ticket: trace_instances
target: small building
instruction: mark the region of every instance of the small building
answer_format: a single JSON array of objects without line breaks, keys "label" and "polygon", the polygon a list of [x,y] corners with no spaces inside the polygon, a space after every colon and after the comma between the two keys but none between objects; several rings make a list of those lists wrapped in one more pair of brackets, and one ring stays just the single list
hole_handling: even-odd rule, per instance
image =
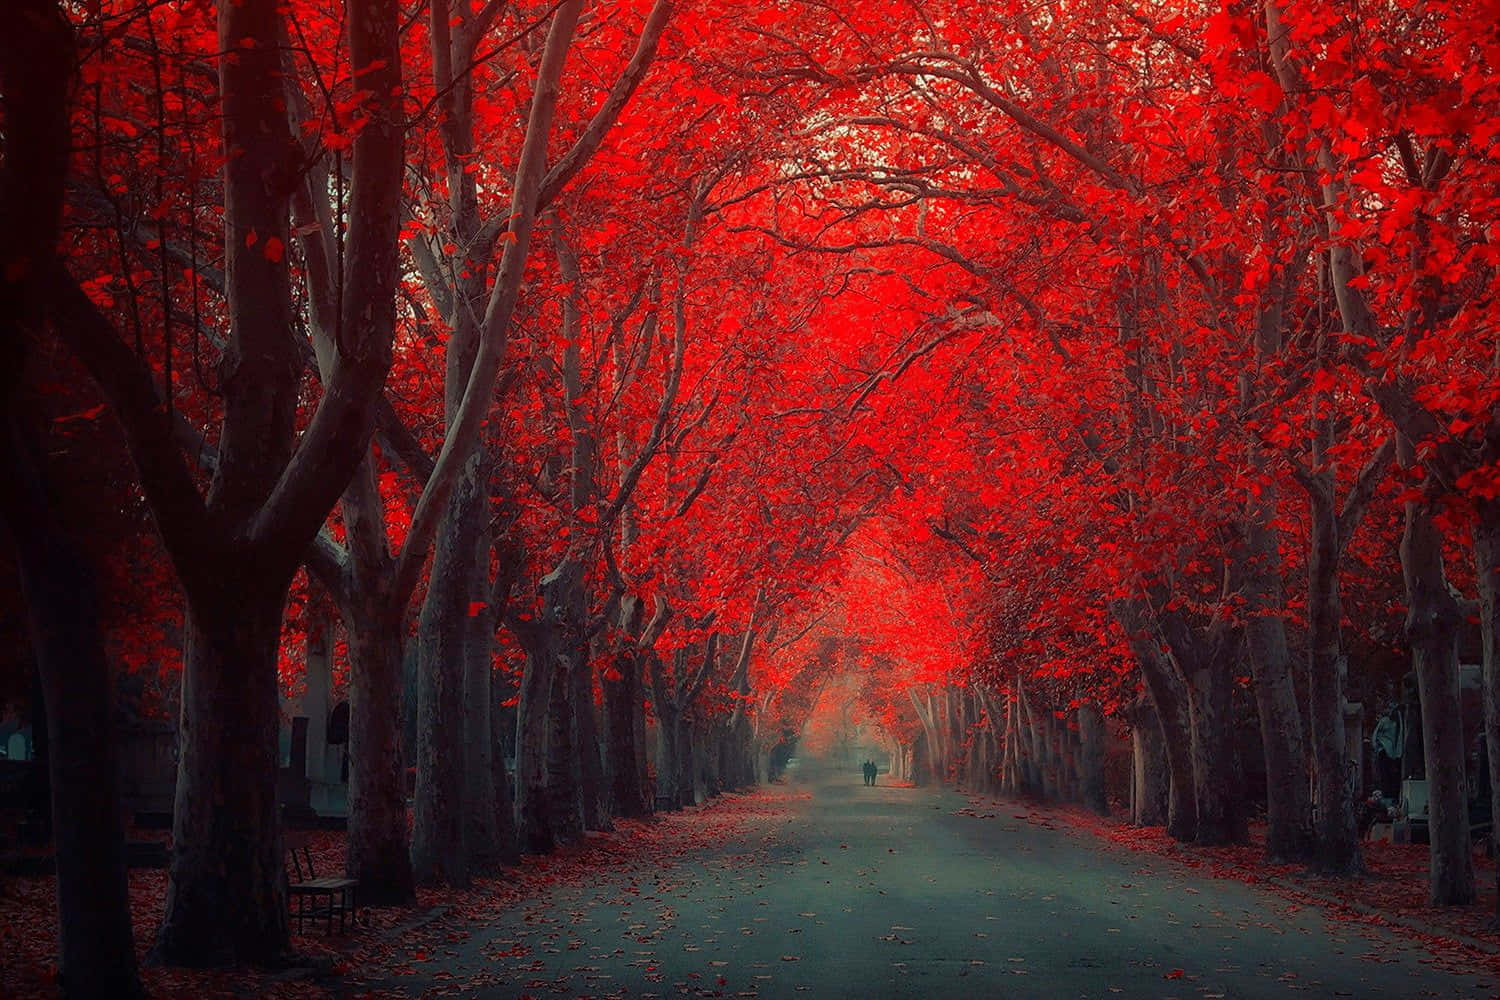
[{"label": "small building", "polygon": [[284,723],[280,736],[280,773],[278,779],[278,794],[288,823],[311,825],[342,825],[348,818],[348,774],[349,702],[333,700],[332,657],[332,621],[326,618],[308,631],[305,686],[296,698],[282,702]]}]

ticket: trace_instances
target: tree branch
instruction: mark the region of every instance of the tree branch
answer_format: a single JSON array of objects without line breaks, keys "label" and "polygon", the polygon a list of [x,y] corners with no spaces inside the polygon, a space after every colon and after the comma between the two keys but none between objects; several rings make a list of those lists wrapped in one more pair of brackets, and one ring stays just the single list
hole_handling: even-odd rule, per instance
[{"label": "tree branch", "polygon": [[604,102],[574,144],[548,172],[542,182],[538,199],[539,208],[549,205],[568,183],[593,156],[639,86],[654,58],[662,31],[672,12],[672,0],[657,0],[647,17],[632,58],[615,82]]}]

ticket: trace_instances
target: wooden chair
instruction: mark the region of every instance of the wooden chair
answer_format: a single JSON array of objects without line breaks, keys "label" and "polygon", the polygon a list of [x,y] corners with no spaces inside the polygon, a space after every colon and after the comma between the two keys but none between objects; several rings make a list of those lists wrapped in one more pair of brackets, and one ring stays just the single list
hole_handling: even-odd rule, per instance
[{"label": "wooden chair", "polygon": [[285,849],[292,868],[287,872],[289,913],[296,917],[298,933],[302,931],[305,919],[324,917],[326,933],[332,933],[334,916],[338,918],[339,933],[344,933],[346,917],[357,922],[357,880],[343,877],[318,877],[314,869],[309,848],[309,838],[304,834],[287,833],[285,837]]}]

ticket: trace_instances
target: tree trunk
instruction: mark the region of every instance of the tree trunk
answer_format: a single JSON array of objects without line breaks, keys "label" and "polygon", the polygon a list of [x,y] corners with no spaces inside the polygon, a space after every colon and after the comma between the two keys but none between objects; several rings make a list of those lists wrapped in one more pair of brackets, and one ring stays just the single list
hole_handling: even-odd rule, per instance
[{"label": "tree trunk", "polygon": [[347,570],[328,587],[340,596],[340,611],[348,635],[350,667],[349,791],[348,843],[346,865],[349,876],[360,880],[360,902],[375,905],[404,905],[415,901],[415,885],[411,867],[410,840],[402,741],[405,712],[405,650],[403,614],[393,607],[387,588],[391,564],[382,503],[374,475],[373,458],[368,454],[345,489],[341,502],[350,559]]},{"label": "tree trunk", "polygon": [[274,962],[285,956],[289,939],[279,811],[276,798],[279,713],[276,667],[286,587],[240,578],[211,605],[201,593],[187,614],[171,868],[165,912],[153,956],[166,964],[194,966]]},{"label": "tree trunk", "polygon": [[1309,719],[1313,742],[1317,803],[1314,863],[1318,871],[1336,875],[1357,873],[1363,868],[1355,810],[1353,777],[1347,753],[1344,710],[1347,664],[1341,648],[1340,628],[1342,615],[1338,576],[1341,545],[1338,516],[1333,503],[1332,472],[1321,475],[1320,488],[1311,492],[1311,537],[1308,572]]},{"label": "tree trunk", "polygon": [[636,710],[643,696],[640,660],[634,649],[626,648],[615,653],[614,670],[620,677],[615,681],[607,677],[602,681],[603,699],[604,762],[610,806],[614,815],[626,818],[633,818],[649,815],[650,809],[642,794],[645,777],[638,769],[636,738]]},{"label": "tree trunk", "polygon": [[[634,697],[630,706],[634,736],[633,743],[636,760],[635,771],[639,780],[638,795],[647,816],[655,809],[657,792],[648,765],[648,758],[645,697],[643,689],[642,696]],[[647,667],[638,656],[635,660],[637,681],[644,688],[644,677]],[[657,654],[653,651],[646,651],[639,656],[654,658]]]},{"label": "tree trunk", "polygon": [[1055,723],[1059,738],[1059,745],[1062,750],[1066,792],[1065,800],[1071,802],[1082,802],[1082,787],[1079,738],[1064,719],[1056,719]]},{"label": "tree trunk", "polygon": [[547,790],[547,740],[548,704],[557,658],[551,629],[542,628],[529,644],[519,697],[516,748],[516,800],[517,832],[521,848],[527,854],[548,854],[556,847]]},{"label": "tree trunk", "polygon": [[1239,786],[1233,739],[1232,688],[1236,664],[1231,652],[1236,645],[1223,622],[1210,625],[1210,633],[1202,636],[1192,628],[1179,611],[1158,614],[1178,673],[1186,686],[1196,815],[1193,842],[1207,846],[1245,842],[1248,836],[1247,821]]},{"label": "tree trunk", "polygon": [[1106,751],[1105,742],[1106,736],[1104,719],[1097,706],[1085,705],[1079,708],[1078,715],[1081,749],[1081,774],[1082,796],[1084,804],[1098,815],[1108,816],[1109,810],[1104,771]]},{"label": "tree trunk", "polygon": [[1247,838],[1246,823],[1233,748],[1233,719],[1231,711],[1232,677],[1225,664],[1212,662],[1190,673],[1188,701],[1194,788],[1197,817],[1193,841],[1204,846],[1244,843]]},{"label": "tree trunk", "polygon": [[350,877],[358,879],[361,905],[405,905],[414,901],[414,880],[411,863],[402,748],[403,646],[400,623],[383,619],[379,609],[363,608],[347,617],[350,661],[350,753],[347,870]]},{"label": "tree trunk", "polygon": [[1023,695],[1021,701],[1024,711],[1024,722],[1023,745],[1026,751],[1026,777],[1025,790],[1027,794],[1039,798],[1044,798],[1048,795],[1045,762],[1045,744],[1037,711],[1028,697]]},{"label": "tree trunk", "polygon": [[[556,658],[547,705],[546,777],[548,802],[554,838],[562,842],[571,842],[580,838],[584,830],[580,789],[579,760],[574,744],[574,727],[572,689],[574,672],[574,652],[564,648]],[[561,636],[563,644],[573,641],[571,636]]]},{"label": "tree trunk", "polygon": [[1052,735],[1045,710],[1038,710],[1037,706],[1032,705],[1032,723],[1037,751],[1038,793],[1040,798],[1045,801],[1056,800],[1058,793],[1058,786],[1054,754],[1052,746]]},{"label": "tree trunk", "polygon": [[[1298,861],[1310,858],[1312,817],[1305,763],[1306,753],[1301,714],[1291,676],[1290,659],[1285,630],[1279,540],[1273,526],[1275,493],[1268,484],[1262,490],[1258,505],[1245,524],[1249,562],[1244,571],[1247,619],[1244,628],[1256,699],[1267,780],[1267,854],[1275,860]],[[1342,716],[1337,727],[1342,734]]]},{"label": "tree trunk", "polygon": [[69,147],[68,97],[75,68],[74,36],[67,17],[54,0],[21,0],[7,11],[21,29],[0,38],[0,91],[5,94],[5,157],[0,163],[0,226],[9,236],[0,256],[0,471],[0,521],[13,543],[40,686],[44,724],[35,726],[36,743],[45,745],[47,770],[55,857],[59,985],[63,995],[78,1000],[142,997],[135,956],[121,817],[119,774],[111,712],[111,684],[93,572],[65,528],[48,479],[40,410],[24,406],[22,380],[42,298],[38,271],[51,260],[57,241]]},{"label": "tree trunk", "polygon": [[514,866],[520,863],[520,847],[517,829],[515,801],[512,783],[506,765],[507,752],[513,749],[516,733],[516,714],[514,708],[496,707],[491,713],[494,751],[492,761],[496,813],[495,826],[497,833],[497,860],[504,866]]},{"label": "tree trunk", "polygon": [[57,885],[60,984],[63,995],[80,1000],[143,997],[136,967],[127,884],[114,732],[110,704],[111,687],[92,572],[57,521],[36,448],[26,439],[19,414],[9,405],[0,429],[0,466],[8,470],[0,487],[0,513],[14,544],[24,593],[32,647],[42,680]]},{"label": "tree trunk", "polygon": [[613,829],[607,800],[600,739],[594,700],[594,671],[589,658],[590,646],[588,638],[580,638],[570,670],[572,678],[572,702],[576,748],[580,763],[580,792],[584,829],[592,831],[608,831]]},{"label": "tree trunk", "polygon": [[1144,687],[1159,730],[1168,773],[1168,798],[1166,825],[1168,835],[1184,843],[1193,839],[1197,824],[1197,808],[1186,688],[1156,635],[1147,631],[1147,615],[1155,615],[1139,601],[1119,601],[1114,604],[1115,614],[1127,633],[1141,671]]},{"label": "tree trunk", "polygon": [[1169,813],[1170,770],[1159,721],[1153,706],[1143,700],[1133,713],[1132,730],[1132,823],[1138,826],[1157,826],[1166,824]]},{"label": "tree trunk", "polygon": [[674,810],[681,808],[682,796],[680,780],[683,769],[681,754],[683,743],[680,732],[681,722],[677,706],[658,702],[656,708],[658,742],[656,796],[656,806]]},{"label": "tree trunk", "polygon": [[1456,634],[1462,619],[1443,570],[1442,536],[1425,505],[1407,503],[1401,549],[1408,605],[1406,632],[1418,677],[1428,792],[1430,852],[1430,901],[1432,905],[1466,905],[1475,899],[1475,885],[1470,847]]},{"label": "tree trunk", "polygon": [[686,708],[683,712],[678,729],[682,742],[680,761],[682,768],[679,778],[683,806],[701,805],[708,798],[703,772],[703,748],[700,727],[693,708]]},{"label": "tree trunk", "polygon": [[[1481,501],[1475,504],[1476,519],[1473,529],[1473,552],[1480,603],[1483,652],[1483,697],[1486,753],[1489,766],[1491,805],[1491,844],[1495,843],[1500,830],[1494,819],[1500,816],[1500,658],[1500,648],[1496,647],[1500,639],[1500,504],[1495,501]],[[1500,868],[1497,868],[1496,920],[1500,922]]]},{"label": "tree trunk", "polygon": [[546,784],[553,838],[568,843],[581,837],[584,827],[582,810],[580,761],[575,739],[574,696],[575,674],[587,664],[579,645],[587,642],[585,625],[587,614],[583,564],[570,552],[542,582],[544,601],[542,625],[555,633],[549,642],[554,662],[547,700],[546,747]]},{"label": "tree trunk", "polygon": [[[474,556],[470,569],[469,605],[460,626],[464,631],[464,801],[465,849],[472,867],[489,870],[500,862],[503,851],[495,773],[493,666],[495,611],[490,605],[490,556],[493,545],[487,517],[479,516],[473,534]],[[488,507],[488,490],[483,490],[478,498],[481,509]],[[478,479],[482,483],[489,481],[487,462]]]},{"label": "tree trunk", "polygon": [[418,733],[412,857],[414,876],[421,885],[468,886],[471,872],[466,844],[466,700],[465,683],[469,627],[468,614],[473,590],[475,539],[489,502],[481,462],[476,458],[465,467],[460,483],[455,487],[436,540],[429,582],[418,625],[419,678],[418,695]]}]

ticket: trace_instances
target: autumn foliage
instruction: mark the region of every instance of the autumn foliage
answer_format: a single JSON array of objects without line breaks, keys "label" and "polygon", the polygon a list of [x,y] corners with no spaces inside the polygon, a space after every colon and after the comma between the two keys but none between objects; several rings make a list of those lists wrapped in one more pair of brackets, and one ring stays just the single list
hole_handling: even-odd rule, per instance
[{"label": "autumn foliage", "polygon": [[[338,689],[386,693],[355,725],[384,770],[366,793],[385,818],[351,833],[351,868],[410,899],[412,879],[466,882],[465,842],[479,871],[499,857],[754,780],[835,687],[913,771],[1018,793],[1105,801],[1101,740],[1146,729],[1164,804],[1138,817],[1205,845],[1244,841],[1250,811],[1266,810],[1270,853],[1343,873],[1361,869],[1343,706],[1396,701],[1410,664],[1436,725],[1423,730],[1428,767],[1464,768],[1456,692],[1459,661],[1484,665],[1489,747],[1499,753],[1500,425],[1495,272],[1500,263],[1500,35],[1488,3],[1016,3],[564,2],[245,0],[243,38],[210,3],[36,3],[33,16],[65,19],[74,45],[58,238],[13,253],[6,281],[26,292],[6,341],[28,357],[14,418],[37,433],[63,526],[87,555],[101,598],[100,637],[121,703],[140,716],[195,718],[181,677],[266,676],[295,696],[313,618],[335,616]],[[1472,897],[1462,780],[1433,790],[1433,900]],[[275,950],[286,928],[237,928],[215,939],[235,959]],[[265,653],[193,665],[190,636],[265,645]],[[265,628],[224,624],[251,573]],[[405,768],[415,769],[415,867],[406,864]],[[1236,759],[1264,783],[1240,795]],[[270,865],[269,832],[243,850]],[[2,694],[20,703],[30,685],[8,676]],[[266,157],[262,175],[239,177],[245,156]],[[233,122],[262,115],[264,142]],[[167,930],[169,960],[193,950]]]}]

